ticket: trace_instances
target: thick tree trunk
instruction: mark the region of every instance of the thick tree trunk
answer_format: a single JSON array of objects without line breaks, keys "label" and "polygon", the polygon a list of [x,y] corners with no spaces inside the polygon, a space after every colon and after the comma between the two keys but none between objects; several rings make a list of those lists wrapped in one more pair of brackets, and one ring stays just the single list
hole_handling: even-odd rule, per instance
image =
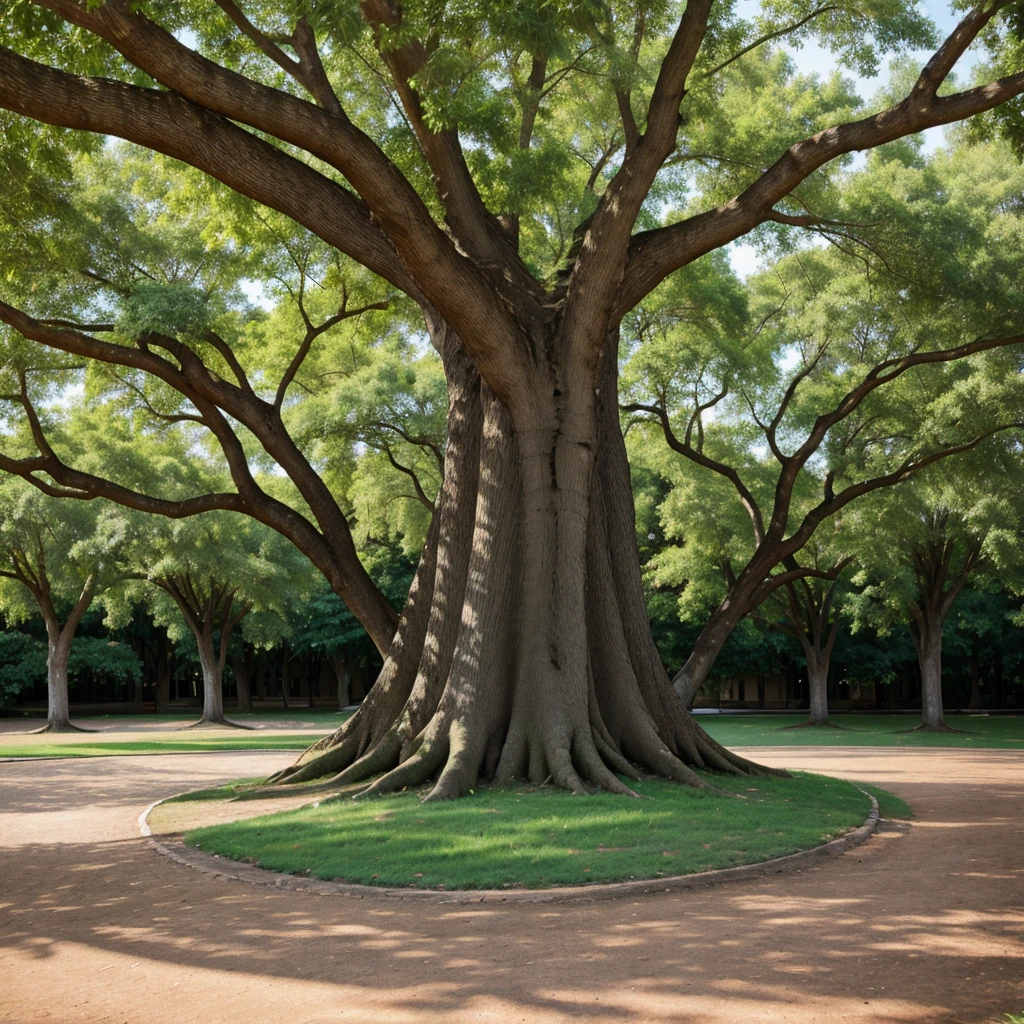
[{"label": "thick tree trunk", "polygon": [[629,793],[621,778],[648,772],[699,786],[708,784],[693,768],[711,768],[738,773],[763,770],[724,750],[698,727],[675,696],[655,649],[644,609],[625,450],[618,422],[614,340],[600,380],[548,364],[531,392],[530,415],[519,414],[520,423],[488,392],[450,334],[438,340],[450,386],[449,438],[443,483],[430,533],[394,643],[376,684],[355,715],[272,781],[295,783],[328,777],[327,788],[367,781],[368,791],[386,792],[434,780],[429,799],[455,798],[476,785],[479,778],[551,783],[578,793],[593,788]]},{"label": "thick tree trunk", "polygon": [[942,688],[942,655],[943,621],[938,615],[932,613],[923,615],[920,621],[911,623],[911,632],[918,660],[921,677],[922,718],[919,728],[926,730],[944,730],[948,728],[944,722]]}]

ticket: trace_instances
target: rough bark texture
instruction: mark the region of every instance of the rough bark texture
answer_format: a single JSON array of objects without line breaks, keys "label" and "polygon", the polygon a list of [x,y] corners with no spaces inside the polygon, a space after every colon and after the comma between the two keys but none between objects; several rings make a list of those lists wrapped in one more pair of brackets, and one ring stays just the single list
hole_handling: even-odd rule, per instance
[{"label": "rough bark texture", "polygon": [[942,655],[943,621],[935,614],[922,616],[923,622],[912,621],[911,631],[921,675],[921,693],[922,711],[921,728],[928,730],[945,730],[942,690]]},{"label": "rough bark texture", "polygon": [[455,798],[485,779],[553,784],[579,793],[595,788],[631,793],[621,778],[653,773],[699,787],[708,783],[692,769],[705,767],[735,773],[766,771],[726,751],[698,727],[674,694],[649,632],[636,549],[629,472],[616,409],[616,339],[609,339],[602,367],[593,367],[590,386],[549,363],[545,383],[536,389],[530,422],[517,426],[508,408],[483,385],[450,330],[434,331],[450,380],[449,443],[437,512],[392,649],[369,696],[348,722],[271,781],[288,784],[327,778],[326,789],[366,781],[368,792],[385,792],[433,781],[429,799]]},{"label": "rough bark texture", "polygon": [[944,722],[942,688],[942,644],[944,623],[954,602],[981,561],[982,537],[968,533],[958,539],[948,510],[939,510],[931,515],[928,522],[929,535],[927,539],[913,546],[909,553],[909,560],[916,578],[918,593],[909,606],[911,635],[918,658],[922,685],[922,719],[918,729],[943,731],[949,728]]},{"label": "rough bark texture", "polygon": [[218,657],[212,632],[201,631],[196,637],[201,667],[203,683],[203,709],[199,723],[210,724],[227,724],[224,713],[223,694],[223,665]]},{"label": "rough bark texture", "polygon": [[[434,797],[457,795],[482,775],[618,789],[632,765],[697,784],[692,766],[741,771],[751,767],[714,744],[685,713],[664,675],[644,620],[622,438],[598,442],[614,407],[614,331],[624,317],[669,274],[769,221],[812,227],[818,220],[774,209],[827,161],[982,112],[1024,93],[1024,73],[958,93],[938,93],[959,58],[1001,5],[970,10],[922,70],[910,93],[889,108],[796,140],[730,201],[650,231],[635,230],[659,174],[679,148],[690,77],[712,21],[712,0],[689,0],[658,59],[623,73],[652,87],[642,113],[615,82],[587,81],[617,91],[624,146],[556,281],[539,281],[516,245],[515,222],[486,207],[455,127],[438,129],[427,115],[436,89],[424,71],[435,43],[403,20],[401,5],[367,2],[359,7],[377,42],[381,67],[435,187],[429,199],[354,122],[327,75],[312,26],[299,17],[287,53],[235,10],[232,20],[292,81],[279,89],[208,58],[127,1],[38,0],[58,21],[109,44],[156,89],[73,74],[0,47],[0,107],[53,125],[117,136],[191,164],[240,193],[285,214],[410,297],[430,319],[452,385],[451,438],[434,528],[400,622],[360,566],[344,514],[283,427],[281,403],[308,346],[303,342],[271,405],[258,396],[227,344],[220,346],[235,382],[214,371],[189,344],[162,335],[134,348],[43,322],[0,301],[0,319],[42,346],[150,374],[185,396],[222,446],[236,490],[171,502],[64,465],[49,445],[24,383],[19,400],[32,424],[39,455],[19,460],[0,453],[0,469],[21,474],[48,493],[77,498],[105,497],[139,510],[177,517],[221,507],[251,515],[292,539],[323,572],[387,658],[377,683],[357,714],[291,780],[333,775],[339,782],[380,776],[373,786],[388,790],[438,776]],[[232,424],[244,424],[295,483],[316,523],[261,490]],[[525,98],[518,145],[529,149],[548,57],[538,51]],[[792,555],[821,518],[881,481],[867,481],[826,500],[786,542]],[[784,492],[843,411],[817,418],[812,435],[787,464]],[[863,396],[917,362],[953,358],[933,351],[886,364],[851,394]],[[984,339],[956,349],[956,357],[1009,341]],[[777,509],[768,532],[779,540],[787,518]],[[758,565],[749,580],[759,587],[771,566]],[[330,170],[291,156],[293,146]]]},{"label": "rough bark texture", "polygon": [[90,576],[87,580],[76,603],[65,621],[61,624],[52,600],[47,575],[42,571],[31,589],[39,605],[46,627],[48,639],[47,674],[48,706],[46,731],[55,732],[80,731],[70,723],[68,684],[68,667],[71,645],[76,631],[92,601],[94,593],[94,579]]},{"label": "rough bark texture", "polygon": [[809,708],[808,725],[828,725],[828,704],[827,685],[829,672],[830,652],[815,652],[806,645],[805,652],[807,663],[809,686]]}]

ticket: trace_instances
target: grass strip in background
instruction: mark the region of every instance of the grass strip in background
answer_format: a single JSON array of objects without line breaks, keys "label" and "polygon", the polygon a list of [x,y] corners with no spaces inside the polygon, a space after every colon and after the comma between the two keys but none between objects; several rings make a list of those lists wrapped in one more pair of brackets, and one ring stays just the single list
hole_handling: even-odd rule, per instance
[{"label": "grass strip in background", "polygon": [[38,742],[30,744],[0,743],[0,758],[77,757],[113,756],[175,753],[252,750],[303,750],[318,738],[317,734],[284,735],[277,733],[240,733],[234,736],[204,737],[200,734],[188,739],[179,738],[112,741]]},{"label": "grass strip in background", "polygon": [[[918,720],[915,716],[835,714],[830,719],[841,728],[818,727],[788,728],[806,720],[799,713],[790,715],[699,715],[698,722],[717,740],[728,748],[749,746],[922,747],[944,747],[974,749],[1024,749],[1024,716],[949,715],[947,721],[959,731],[946,733],[910,732]],[[268,724],[268,728],[211,735],[198,731],[130,733],[133,722],[152,723],[152,716],[106,716],[102,719],[80,719],[80,723],[105,728],[115,724],[113,731],[96,734],[84,733],[58,737],[48,735],[22,736],[0,734],[0,758],[90,756],[259,749],[301,750],[338,727],[345,718],[334,713],[313,715],[303,712],[235,716],[239,721]],[[289,715],[298,724],[309,722],[311,727],[300,733],[285,733]],[[113,739],[126,734],[135,738]],[[35,723],[26,719],[25,728]]]},{"label": "grass strip in background", "polygon": [[806,722],[806,714],[795,713],[791,715],[730,715],[702,714],[697,716],[698,723],[714,738],[728,748],[743,746],[836,746],[935,747],[1009,749],[1024,749],[1024,716],[947,715],[946,723],[958,731],[937,733],[912,731],[921,719],[915,715],[876,715],[832,714],[829,722],[841,728],[823,727],[788,728]]},{"label": "grass strip in background", "polygon": [[482,788],[461,800],[423,805],[415,792],[357,801],[348,799],[189,831],[185,843],[212,853],[286,873],[372,885],[423,888],[537,888],[665,877],[758,862],[815,847],[861,825],[870,809],[869,799],[850,782],[802,773],[789,780],[712,776],[713,784],[735,795],[698,790],[658,779],[635,783],[640,801],[603,793],[580,798],[559,790],[518,787]]}]

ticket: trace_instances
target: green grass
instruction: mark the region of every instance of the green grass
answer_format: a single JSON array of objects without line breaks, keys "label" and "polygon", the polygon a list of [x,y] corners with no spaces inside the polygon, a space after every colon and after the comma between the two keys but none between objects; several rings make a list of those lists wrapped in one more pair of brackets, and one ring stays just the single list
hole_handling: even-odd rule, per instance
[{"label": "green grass", "polygon": [[913,715],[870,715],[832,714],[829,721],[842,728],[819,727],[785,728],[806,721],[806,715],[795,713],[791,715],[701,715],[696,719],[714,738],[727,747],[791,745],[933,747],[1024,749],[1024,716],[1001,716],[947,715],[947,724],[959,731],[947,733],[911,732],[920,719]]},{"label": "green grass", "polygon": [[1024,1010],[1019,1014],[1006,1014],[1004,1018],[1005,1024],[1024,1024]]},{"label": "green grass", "polygon": [[[918,720],[915,716],[835,714],[830,719],[842,728],[785,728],[806,720],[799,714],[785,715],[700,715],[698,721],[716,739],[728,748],[748,746],[822,746],[951,747],[981,749],[1024,749],[1024,716],[982,716],[950,715],[946,721],[959,732],[927,733],[910,731]],[[208,737],[199,732],[170,736],[165,733],[151,739],[121,740],[113,738],[118,733],[103,733],[94,740],[86,734],[77,734],[74,739],[0,735],[0,758],[21,757],[71,757],[258,749],[301,750],[345,721],[341,714],[319,710],[295,709],[228,716],[250,725],[265,722],[287,723],[289,719],[314,722],[319,727],[298,734],[266,729],[245,731],[226,737]],[[170,728],[195,719],[195,712],[188,714],[113,716],[84,720],[86,724],[117,723],[118,727],[128,729],[135,723],[166,723]],[[25,719],[26,728],[35,720]]]},{"label": "green grass", "polygon": [[898,820],[908,820],[912,818],[913,814],[909,806],[903,799],[888,791],[867,783],[855,782],[856,786],[874,796],[878,804],[880,817],[885,819]]},{"label": "green grass", "polygon": [[792,779],[756,779],[713,776],[713,784],[744,798],[652,780],[635,784],[641,801],[603,793],[579,798],[555,789],[483,788],[458,801],[422,805],[419,793],[406,793],[362,801],[342,800],[187,832],[185,842],[216,854],[283,872],[373,885],[449,889],[518,887],[533,888],[664,877],[766,860],[818,845],[861,825],[869,809],[869,799],[850,782],[800,773]]},{"label": "green grass", "polygon": [[164,804],[187,802],[201,802],[223,800],[229,800],[239,795],[239,791],[264,781],[262,776],[242,779],[217,787],[192,791],[175,796],[163,801]]},{"label": "green grass", "polygon": [[63,757],[84,757],[245,750],[249,749],[276,750],[303,750],[317,739],[319,734],[311,732],[297,735],[258,733],[246,733],[235,736],[221,737],[157,740],[84,742],[15,744],[0,742],[0,758]]},{"label": "green grass", "polygon": [[[290,721],[313,722],[329,728],[349,715],[333,708],[313,707],[274,708],[239,712],[229,707],[224,712],[229,720],[249,724],[286,724]],[[101,728],[115,724],[118,728],[129,728],[136,724],[151,727],[164,724],[171,728],[196,721],[202,711],[199,707],[168,711],[125,714],[79,715],[72,713],[72,720],[87,727]],[[7,716],[5,720],[15,722],[27,729],[45,726],[46,715],[44,710],[38,713],[26,713]]]}]

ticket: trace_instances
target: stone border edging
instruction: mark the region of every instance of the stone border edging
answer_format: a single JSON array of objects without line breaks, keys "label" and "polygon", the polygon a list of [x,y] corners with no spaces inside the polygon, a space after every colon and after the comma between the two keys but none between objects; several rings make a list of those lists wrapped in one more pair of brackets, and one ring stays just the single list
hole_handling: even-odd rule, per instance
[{"label": "stone border edging", "polygon": [[234,861],[186,846],[181,839],[156,839],[147,823],[149,814],[172,796],[156,801],[143,811],[138,820],[140,832],[157,852],[179,864],[216,877],[285,890],[361,899],[408,900],[435,903],[561,903],[592,902],[629,896],[698,888],[796,870],[840,854],[861,844],[877,829],[880,819],[877,798],[861,789],[871,800],[871,809],[863,824],[856,830],[820,846],[758,863],[666,878],[537,890],[432,890],[370,886],[305,878]]}]

